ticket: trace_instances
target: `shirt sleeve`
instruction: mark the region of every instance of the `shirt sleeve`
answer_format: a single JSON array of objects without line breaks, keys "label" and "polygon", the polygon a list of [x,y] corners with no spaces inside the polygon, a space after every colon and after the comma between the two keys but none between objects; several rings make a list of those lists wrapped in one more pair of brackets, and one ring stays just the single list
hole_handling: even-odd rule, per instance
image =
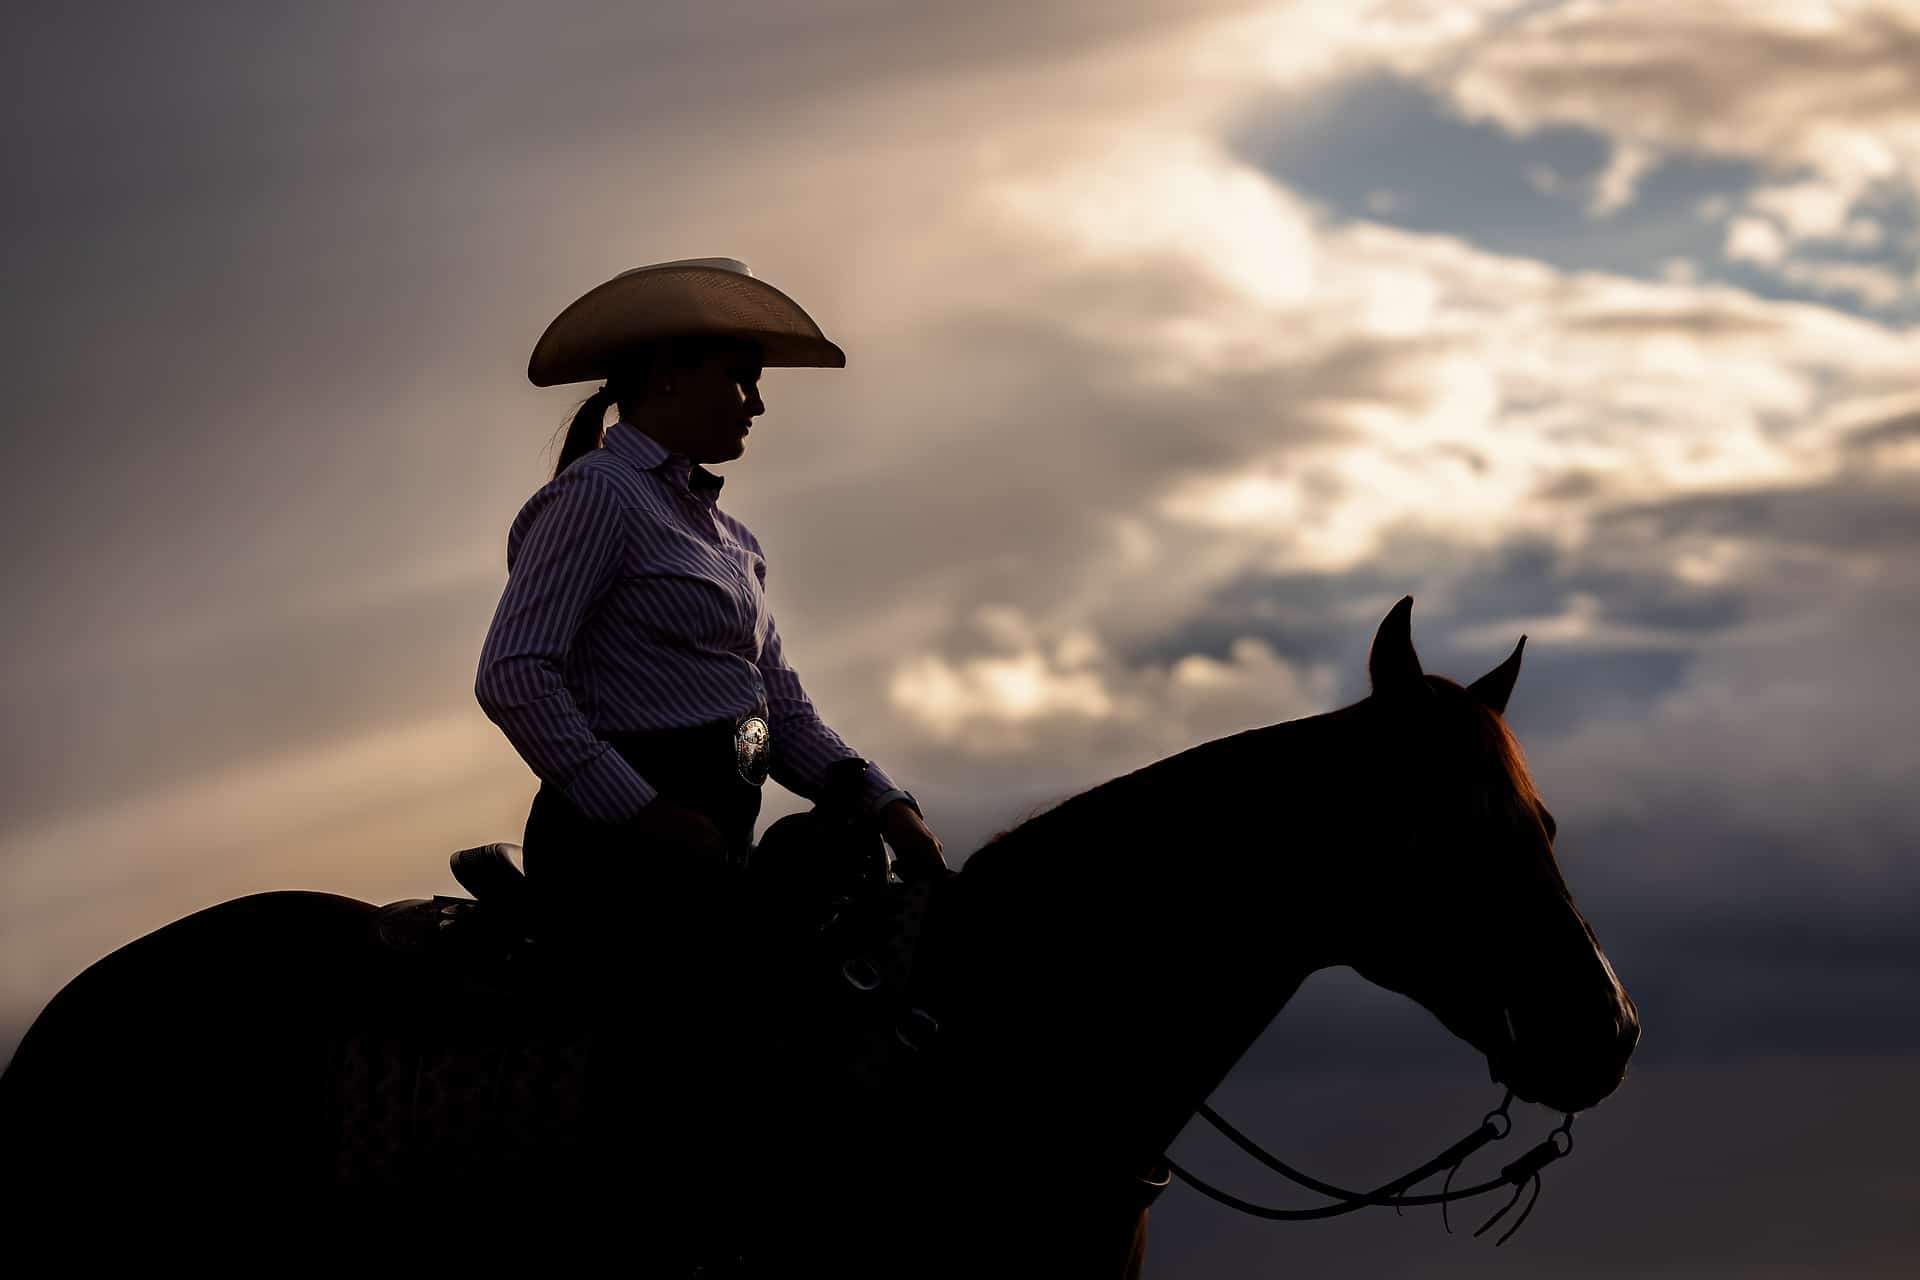
[{"label": "shirt sleeve", "polygon": [[[827,770],[836,761],[859,755],[822,721],[802,686],[797,672],[787,663],[777,629],[769,613],[766,637],[758,664],[767,695],[772,744],[771,775],[780,785],[816,803],[824,796]],[[864,779],[863,803],[871,808],[882,795],[899,789],[877,764],[870,764]]]},{"label": "shirt sleeve", "polygon": [[633,818],[656,797],[656,789],[592,729],[564,681],[568,653],[585,618],[622,569],[625,518],[616,491],[597,467],[575,462],[530,501],[538,503],[511,558],[509,577],[483,645],[475,686],[477,701],[541,781],[561,789],[584,815],[613,824]]}]

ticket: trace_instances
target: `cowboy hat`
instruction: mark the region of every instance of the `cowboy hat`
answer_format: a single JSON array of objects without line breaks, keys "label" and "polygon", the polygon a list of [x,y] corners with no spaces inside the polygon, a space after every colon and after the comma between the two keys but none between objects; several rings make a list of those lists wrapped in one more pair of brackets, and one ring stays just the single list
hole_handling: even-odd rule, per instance
[{"label": "cowboy hat", "polygon": [[699,258],[653,264],[629,270],[592,289],[569,305],[549,324],[534,347],[527,370],[531,383],[542,387],[606,377],[622,355],[659,339],[694,336],[717,336],[749,339],[759,344],[765,367],[845,367],[845,353],[826,337],[806,312],[782,292],[754,276],[744,262],[728,258]]}]

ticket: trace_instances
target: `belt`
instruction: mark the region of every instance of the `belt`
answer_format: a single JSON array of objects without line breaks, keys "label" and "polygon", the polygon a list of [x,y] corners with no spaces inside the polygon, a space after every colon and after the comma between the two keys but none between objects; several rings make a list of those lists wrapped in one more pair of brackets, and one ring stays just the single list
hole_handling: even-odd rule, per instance
[{"label": "belt", "polygon": [[704,768],[725,768],[728,760],[740,780],[759,788],[769,775],[771,760],[771,729],[764,709],[756,708],[737,716],[679,729],[607,732],[604,736],[643,773],[659,770],[678,775],[690,769],[697,774]]}]

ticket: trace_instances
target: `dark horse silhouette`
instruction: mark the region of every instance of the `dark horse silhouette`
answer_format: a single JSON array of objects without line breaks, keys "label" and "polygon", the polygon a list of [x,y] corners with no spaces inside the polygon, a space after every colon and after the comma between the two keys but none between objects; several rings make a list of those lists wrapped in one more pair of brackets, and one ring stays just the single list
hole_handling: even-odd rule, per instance
[{"label": "dark horse silhouette", "polygon": [[[454,1209],[437,1231],[556,1247],[611,1235],[662,1272],[716,1271],[715,1256],[667,1249],[691,1202],[677,1155],[648,1146],[649,1112],[711,1117],[739,1159],[727,1202],[731,1266],[804,1264],[842,1274],[999,1270],[1022,1274],[1138,1274],[1151,1171],[1209,1094],[1312,971],[1339,964],[1416,1001],[1488,1059],[1492,1077],[1526,1100],[1571,1113],[1614,1091],[1639,1036],[1637,1013],[1569,894],[1552,855],[1553,827],[1503,719],[1521,651],[1469,686],[1423,673],[1410,640],[1411,597],[1393,607],[1373,640],[1370,696],[1342,710],[1211,741],[1082,793],[991,841],[933,891],[907,995],[866,1039],[819,1029],[846,1019],[769,1016],[785,1032],[738,1036],[724,1089],[625,1092],[636,1121],[613,1146],[576,1143],[580,1075],[608,1070],[581,1017],[644,1028],[621,1070],[679,1056],[668,1030],[653,1040],[640,998],[583,1012],[559,982],[495,981],[486,966],[404,964],[377,936],[375,906],[327,894],[269,893],[214,906],[135,941],[94,964],[49,1002],[0,1081],[0,1155],[18,1238],[31,1234],[30,1204],[186,1204],[221,1214],[303,1215],[336,1234],[358,1224],[420,1224],[423,1208]],[[462,1162],[377,1166],[366,1152],[422,1119],[428,1097],[472,1140]],[[887,1046],[871,1071],[806,1059],[839,1045]],[[488,1143],[519,1154],[488,1164]]]}]

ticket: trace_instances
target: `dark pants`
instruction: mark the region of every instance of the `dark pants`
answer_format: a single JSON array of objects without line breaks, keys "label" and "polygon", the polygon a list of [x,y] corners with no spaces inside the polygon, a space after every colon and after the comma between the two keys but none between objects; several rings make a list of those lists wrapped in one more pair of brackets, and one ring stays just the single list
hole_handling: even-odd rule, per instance
[{"label": "dark pants", "polygon": [[[703,1210],[720,1202],[754,1140],[743,1129],[754,1069],[754,973],[759,941],[753,917],[726,863],[684,849],[650,844],[630,825],[601,823],[585,816],[556,788],[543,785],[532,803],[523,840],[523,859],[543,947],[572,954],[601,1011],[588,1100],[604,1143],[581,1172],[601,1186],[641,1182],[634,1208],[644,1207],[656,1230],[678,1227],[682,1237],[713,1237],[724,1225],[702,1220]],[[608,735],[608,740],[664,798],[710,817],[737,855],[750,849],[762,792],[739,776],[734,763],[733,725],[729,722],[684,730]]]},{"label": "dark pants", "polygon": [[[628,825],[603,823],[584,816],[559,789],[543,784],[530,810],[522,845],[529,887],[544,908],[559,911],[604,900],[607,893],[639,893],[654,897],[689,875],[699,878],[704,870],[682,850],[647,848]],[[608,735],[608,741],[665,799],[703,813],[717,825],[736,854],[744,853],[751,845],[761,802],[761,789],[745,781],[735,769],[730,721],[689,729]]]}]

